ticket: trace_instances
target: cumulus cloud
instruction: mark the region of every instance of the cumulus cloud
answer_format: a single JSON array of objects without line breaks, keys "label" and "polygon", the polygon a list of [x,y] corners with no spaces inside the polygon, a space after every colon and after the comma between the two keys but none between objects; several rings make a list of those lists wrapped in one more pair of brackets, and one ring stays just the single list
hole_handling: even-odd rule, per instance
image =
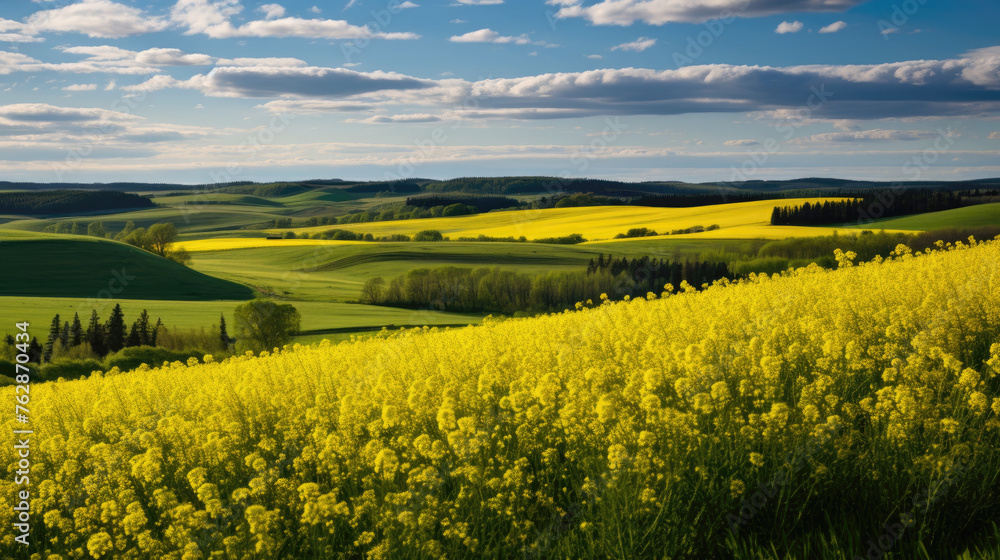
[{"label": "cumulus cloud", "polygon": [[543,42],[534,42],[525,34],[518,36],[504,36],[497,32],[488,28],[485,28],[460,35],[450,37],[448,41],[460,43],[485,43],[526,45],[527,44],[546,44]]},{"label": "cumulus cloud", "polygon": [[842,21],[837,21],[821,28],[818,33],[835,33],[842,30],[846,28],[847,26],[846,22]]},{"label": "cumulus cloud", "polygon": [[988,139],[993,140],[1000,140],[1000,131],[994,131],[996,132],[991,132],[987,137]]},{"label": "cumulus cloud", "polygon": [[456,3],[460,5],[496,5],[503,4],[505,0],[456,0]]},{"label": "cumulus cloud", "polygon": [[716,0],[712,2],[698,2],[686,0],[605,0],[586,6],[578,0],[549,0],[549,4],[562,6],[555,17],[564,18],[581,17],[597,25],[614,25],[627,26],[636,22],[657,25],[674,22],[699,23],[729,15],[744,17],[758,17],[789,13],[810,12],[842,12],[868,0]]},{"label": "cumulus cloud", "polygon": [[792,22],[784,21],[779,24],[775,30],[775,33],[780,34],[796,33],[802,30],[804,26],[802,22],[798,21]]},{"label": "cumulus cloud", "polygon": [[34,147],[52,145],[56,147],[63,146],[68,142],[84,140],[91,146],[121,146],[139,143],[143,144],[205,137],[212,134],[210,128],[152,123],[146,119],[122,112],[93,108],[60,107],[44,103],[20,103],[0,106],[0,139],[7,137],[17,137],[30,140]]},{"label": "cumulus cloud", "polygon": [[278,4],[265,4],[258,7],[256,11],[263,13],[266,19],[275,19],[283,17],[285,15],[286,11],[284,7]]},{"label": "cumulus cloud", "polygon": [[358,72],[342,68],[272,66],[220,67],[184,80],[158,75],[137,89],[190,88],[211,96],[286,99],[340,99],[384,110],[406,106],[410,113],[425,112],[440,116],[470,98],[477,100],[476,109],[463,110],[468,118],[497,119],[542,119],[613,115],[670,115],[690,113],[744,113],[772,119],[793,119],[807,107],[814,122],[841,123],[876,119],[987,115],[1000,111],[1000,57],[987,56],[946,60],[923,60],[871,65],[818,65],[783,67],[751,66],[713,64],[661,70],[639,68],[603,69],[473,81],[452,78],[432,80],[385,72]]},{"label": "cumulus cloud", "polygon": [[73,84],[62,88],[63,91],[77,92],[86,91],[97,91],[97,84]]},{"label": "cumulus cloud", "polygon": [[43,42],[45,39],[41,37],[35,37],[35,36],[17,33],[0,33],[0,42],[19,42],[28,43]]},{"label": "cumulus cloud", "polygon": [[163,18],[148,16],[140,9],[124,4],[115,3],[109,0],[83,0],[77,3],[49,10],[38,11],[27,18],[24,29],[27,33],[33,35],[46,32],[73,32],[99,38],[117,38],[165,30],[170,23]]},{"label": "cumulus cloud", "polygon": [[624,51],[641,52],[653,47],[658,40],[654,38],[641,37],[635,41],[624,43],[611,47],[610,51],[615,51],[620,50]]},{"label": "cumulus cloud", "polygon": [[187,28],[186,34],[204,34],[212,38],[259,37],[285,37],[343,39],[394,39],[403,40],[418,39],[419,35],[409,32],[374,32],[366,27],[353,25],[343,20],[317,19],[307,19],[295,17],[280,17],[285,14],[283,9],[279,11],[273,8],[277,4],[269,4],[272,8],[267,11],[268,19],[250,21],[237,27],[232,24],[231,18],[240,13],[243,8],[238,0],[178,0],[171,10],[171,17],[174,22]]},{"label": "cumulus cloud", "polygon": [[210,96],[222,97],[260,98],[290,96],[326,98],[345,97],[384,90],[404,90],[430,87],[431,82],[395,73],[379,72],[366,73],[340,68],[262,66],[234,67],[217,67],[206,74],[198,74],[187,80],[179,80],[166,76],[157,76],[142,84],[125,88],[137,91],[151,91],[169,88],[196,89]]}]

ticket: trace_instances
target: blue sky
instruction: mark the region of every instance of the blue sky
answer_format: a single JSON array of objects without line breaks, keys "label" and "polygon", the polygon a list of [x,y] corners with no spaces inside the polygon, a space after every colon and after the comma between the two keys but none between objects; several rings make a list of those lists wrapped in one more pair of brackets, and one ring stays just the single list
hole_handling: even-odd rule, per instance
[{"label": "blue sky", "polygon": [[994,1],[892,0],[409,0],[343,0],[331,3],[234,0],[7,0],[0,9],[0,179],[50,182],[132,180],[195,183],[226,181],[325,178],[371,179],[539,174],[645,180],[742,180],[820,176],[890,180],[1000,177],[1000,35],[994,30],[1000,8]]}]

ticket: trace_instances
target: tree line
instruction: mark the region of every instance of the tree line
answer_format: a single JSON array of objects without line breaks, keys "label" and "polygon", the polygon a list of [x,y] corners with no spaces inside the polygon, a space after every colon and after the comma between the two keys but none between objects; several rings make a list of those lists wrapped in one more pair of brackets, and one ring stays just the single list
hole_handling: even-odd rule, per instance
[{"label": "tree line", "polygon": [[482,213],[497,209],[516,207],[522,205],[520,201],[514,198],[496,195],[478,195],[455,193],[444,194],[428,193],[406,198],[406,205],[408,206],[428,209],[437,206],[449,207],[455,204],[474,207],[476,212]]},{"label": "tree line", "polygon": [[18,192],[0,193],[0,214],[49,214],[72,213],[107,210],[108,211],[133,208],[148,208],[156,206],[149,198],[137,194],[107,190],[90,191],[82,190],[56,190],[39,192]]},{"label": "tree line", "polygon": [[410,308],[428,308],[458,312],[494,312],[505,313],[558,311],[574,307],[578,302],[599,301],[603,294],[612,299],[645,295],[649,292],[660,293],[666,289],[678,289],[689,284],[696,288],[730,276],[726,263],[698,261],[673,261],[643,257],[631,259],[601,255],[596,260],[592,259],[585,270],[557,271],[534,275],[496,268],[469,268],[449,267],[413,270],[387,281],[380,277],[370,278],[364,285],[360,299],[362,303]]},{"label": "tree line", "polygon": [[918,189],[910,189],[898,192],[880,190],[868,193],[861,197],[838,201],[808,202],[801,205],[775,207],[772,213],[770,224],[775,225],[793,225],[806,226],[847,223],[863,219],[895,217],[953,209],[966,205],[964,193],[953,191]]}]

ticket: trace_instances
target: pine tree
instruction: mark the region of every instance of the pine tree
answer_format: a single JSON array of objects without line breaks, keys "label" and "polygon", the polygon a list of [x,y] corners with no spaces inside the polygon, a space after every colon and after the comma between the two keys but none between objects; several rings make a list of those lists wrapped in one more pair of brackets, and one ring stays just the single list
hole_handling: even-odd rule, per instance
[{"label": "pine tree", "polygon": [[112,311],[106,326],[107,338],[107,347],[110,352],[116,352],[120,350],[125,346],[126,332],[126,327],[122,310],[120,304],[116,304]]},{"label": "pine tree", "polygon": [[70,330],[70,325],[68,321],[65,321],[59,339],[61,348],[66,350],[69,346]]},{"label": "pine tree", "polygon": [[83,341],[83,332],[82,325],[80,321],[78,313],[75,313],[73,322],[70,331],[70,342],[72,346],[79,346]]},{"label": "pine tree", "polygon": [[37,363],[41,363],[44,351],[42,345],[38,341],[37,337],[33,337],[30,342],[28,348],[29,362]]},{"label": "pine tree", "polygon": [[153,336],[151,330],[148,310],[143,309],[136,323],[138,327],[139,341],[139,345],[149,346],[153,346]]},{"label": "pine tree", "polygon": [[150,338],[150,345],[155,347],[157,344],[157,340],[158,334],[161,328],[164,328],[163,324],[160,318],[158,318],[157,322],[152,331]]},{"label": "pine tree", "polygon": [[55,342],[59,339],[61,331],[61,325],[62,325],[59,314],[56,314],[52,320],[47,341],[44,347],[43,360],[48,363],[51,359]]},{"label": "pine tree", "polygon": [[135,347],[141,345],[141,336],[139,331],[138,320],[133,323],[125,344],[126,347]]},{"label": "pine tree", "polygon": [[220,338],[223,348],[224,349],[228,349],[231,341],[228,335],[227,330],[224,314],[220,314]]},{"label": "pine tree", "polygon": [[101,323],[96,310],[93,310],[85,336],[85,340],[90,344],[91,349],[97,356],[102,357],[107,354],[107,348],[104,327]]}]

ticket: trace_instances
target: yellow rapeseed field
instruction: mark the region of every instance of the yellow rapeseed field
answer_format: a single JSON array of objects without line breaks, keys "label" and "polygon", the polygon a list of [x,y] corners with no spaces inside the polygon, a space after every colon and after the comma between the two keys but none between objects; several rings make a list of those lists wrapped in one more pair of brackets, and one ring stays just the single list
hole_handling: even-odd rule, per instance
[{"label": "yellow rapeseed field", "polygon": [[[377,237],[395,234],[412,235],[421,230],[438,230],[450,238],[485,236],[494,237],[525,237],[529,240],[552,237],[558,237],[579,233],[589,240],[607,240],[631,228],[647,227],[662,233],[698,226],[719,225],[721,229],[709,232],[682,235],[676,237],[741,238],[761,238],[778,239],[790,236],[812,236],[832,234],[834,228],[779,226],[770,226],[771,212],[776,205],[800,205],[804,203],[838,199],[789,199],[747,202],[686,208],[658,208],[634,206],[602,206],[508,211],[456,217],[349,224],[293,229],[297,234],[322,232],[331,229],[345,229],[357,232],[370,233]],[[271,230],[278,233],[288,230]]]},{"label": "yellow rapeseed field", "polygon": [[[1000,460],[1000,241],[912,254],[901,246],[889,262],[852,265],[850,254],[839,254],[840,271],[811,267],[693,292],[688,289],[528,319],[488,320],[483,326],[452,330],[417,329],[357,342],[290,347],[265,355],[108,373],[85,380],[32,386],[32,558],[222,559],[259,558],[727,558],[759,542],[763,559],[782,537],[820,544],[851,558],[906,513],[893,549],[906,557],[917,543],[933,551],[955,539],[980,539],[998,513]],[[0,523],[11,528],[16,459],[11,444],[1,450]],[[4,551],[17,551],[9,528],[0,543]],[[7,413],[1,423],[7,435],[18,426]],[[804,547],[797,558],[819,558],[816,548]],[[7,387],[2,397],[12,408],[13,392]]]}]

